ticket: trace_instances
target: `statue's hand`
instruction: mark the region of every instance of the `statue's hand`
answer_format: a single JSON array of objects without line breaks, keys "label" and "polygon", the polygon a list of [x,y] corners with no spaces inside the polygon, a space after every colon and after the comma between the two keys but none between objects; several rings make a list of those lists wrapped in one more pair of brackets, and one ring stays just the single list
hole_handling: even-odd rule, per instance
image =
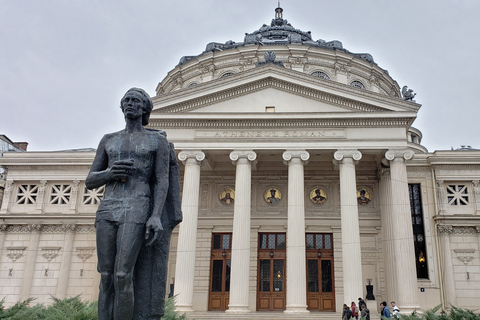
[{"label": "statue's hand", "polygon": [[122,180],[122,182],[126,181],[128,175],[131,174],[134,168],[133,165],[134,163],[132,159],[127,159],[125,160],[120,160],[113,162],[112,167],[109,169],[110,173],[110,179],[113,180]]},{"label": "statue's hand", "polygon": [[149,246],[154,245],[160,238],[161,234],[163,231],[163,227],[159,217],[155,216],[153,216],[148,219],[146,226],[145,240],[149,240],[146,245]]}]

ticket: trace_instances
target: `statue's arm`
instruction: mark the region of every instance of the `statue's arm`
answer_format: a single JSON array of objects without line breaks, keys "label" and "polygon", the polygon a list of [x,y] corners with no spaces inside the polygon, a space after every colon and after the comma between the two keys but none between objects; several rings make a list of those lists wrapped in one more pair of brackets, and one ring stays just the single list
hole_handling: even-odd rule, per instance
[{"label": "statue's arm", "polygon": [[87,189],[94,189],[103,186],[111,180],[111,176],[110,171],[108,167],[108,157],[105,150],[106,136],[104,136],[100,142],[96,152],[96,154],[88,175],[85,182]]}]

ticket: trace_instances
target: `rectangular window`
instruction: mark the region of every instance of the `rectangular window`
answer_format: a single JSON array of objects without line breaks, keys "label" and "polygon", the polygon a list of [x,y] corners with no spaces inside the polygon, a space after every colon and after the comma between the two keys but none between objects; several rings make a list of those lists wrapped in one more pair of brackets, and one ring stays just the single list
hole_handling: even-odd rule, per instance
[{"label": "rectangular window", "polygon": [[409,184],[409,192],[411,212],[413,231],[415,252],[415,256],[417,273],[417,278],[422,279],[428,279],[428,263],[427,259],[424,226],[422,205],[421,192],[421,184]]},{"label": "rectangular window", "polygon": [[274,113],[275,111],[275,106],[268,106],[265,108],[265,112],[268,113]]}]

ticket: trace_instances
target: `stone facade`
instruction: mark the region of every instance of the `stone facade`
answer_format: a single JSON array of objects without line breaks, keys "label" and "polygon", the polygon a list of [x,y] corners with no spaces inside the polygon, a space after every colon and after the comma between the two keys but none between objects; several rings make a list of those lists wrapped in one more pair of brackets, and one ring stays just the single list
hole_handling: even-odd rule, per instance
[{"label": "stone facade", "polygon": [[[167,280],[174,285],[179,311],[225,310],[230,313],[245,313],[268,309],[300,314],[325,310],[340,312],[342,305],[366,296],[366,285],[371,283],[376,300],[368,302],[373,312],[379,301],[395,301],[403,312],[430,308],[440,304],[474,309],[478,307],[480,279],[480,150],[427,151],[421,144],[422,133],[411,126],[421,105],[401,99],[400,88],[388,73],[366,57],[305,42],[296,44],[292,35],[288,43],[213,46],[211,51],[183,60],[159,83],[149,126],[165,130],[176,148],[181,165],[184,221],[173,231]],[[81,294],[84,299],[95,299],[98,293],[94,225],[95,212],[103,190],[87,191],[83,184],[95,152],[6,152],[0,162],[7,172],[0,214],[0,281],[4,284],[0,293],[8,306],[21,299],[36,297],[38,302],[49,303],[50,294],[61,298]],[[279,263],[277,284],[267,293],[259,289],[265,276],[261,270],[266,262]],[[320,289],[316,290],[311,272],[317,264],[322,265]],[[274,51],[279,64],[259,63],[267,51]],[[212,299],[215,284],[220,284],[219,305]],[[278,244],[271,247],[266,241],[275,237]],[[317,239],[312,248],[307,239]]]}]

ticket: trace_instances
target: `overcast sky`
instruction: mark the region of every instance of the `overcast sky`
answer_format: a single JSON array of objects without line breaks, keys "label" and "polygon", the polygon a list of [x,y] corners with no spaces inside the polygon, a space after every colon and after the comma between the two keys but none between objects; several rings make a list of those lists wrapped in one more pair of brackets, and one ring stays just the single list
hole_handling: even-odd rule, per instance
[{"label": "overcast sky", "polygon": [[[118,107],[123,93],[132,86],[142,87],[154,97],[156,86],[177,63],[183,55],[199,55],[209,42],[243,41],[244,34],[258,29],[273,18],[277,0],[156,0],[145,1],[31,0],[0,0],[0,134],[5,134],[13,141],[28,141],[30,151],[82,148],[95,148],[104,133],[123,129],[123,116]],[[338,40],[351,52],[372,54],[377,64],[388,71],[401,87],[406,84],[417,93],[415,99],[422,107],[414,124],[424,135],[422,143],[430,152],[468,145],[480,149],[480,91],[478,74],[480,70],[480,0],[405,0],[401,1],[369,0],[281,0],[285,18],[296,28],[312,32],[313,39]]]}]

